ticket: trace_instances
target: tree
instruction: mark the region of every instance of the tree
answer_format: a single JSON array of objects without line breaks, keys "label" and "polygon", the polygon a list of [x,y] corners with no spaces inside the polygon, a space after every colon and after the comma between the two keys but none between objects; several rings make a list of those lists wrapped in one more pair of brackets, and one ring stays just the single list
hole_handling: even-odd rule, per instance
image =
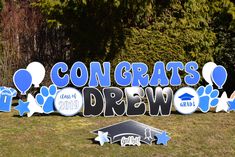
[{"label": "tree", "polygon": [[[173,60],[179,60],[185,62],[192,60],[197,61],[201,68],[207,61],[214,61],[225,66],[229,69],[229,73],[234,71],[232,65],[234,65],[234,21],[235,11],[233,2],[229,0],[140,0],[38,0],[16,1],[11,0],[5,2],[6,4],[2,12],[3,38],[4,47],[3,51],[6,56],[16,55],[18,59],[26,55],[26,62],[10,61],[9,57],[5,59],[3,65],[9,62],[14,65],[13,70],[21,64],[37,59],[42,62],[51,63],[48,68],[58,61],[66,61],[70,65],[79,60],[88,63],[93,60],[104,61],[111,61],[113,65],[117,64],[120,60],[126,60],[132,62],[140,61],[145,62],[149,65],[151,71],[155,61],[161,60],[165,62]],[[11,16],[6,9],[10,9],[10,13],[15,15]],[[7,77],[12,75],[4,74]]]},{"label": "tree", "polygon": [[[63,0],[42,0],[35,4],[42,10],[49,24],[53,27],[60,27],[64,30],[70,44],[70,55],[73,61],[77,59],[89,62],[91,60],[108,60],[112,59],[114,64],[121,60],[136,61],[144,61],[148,63],[150,68],[158,60],[162,60],[166,62],[172,60],[179,60],[186,62],[190,60],[194,60],[198,62],[200,67],[208,61],[214,61],[225,66],[233,64],[233,56],[227,57],[232,52],[230,39],[233,35],[232,30],[234,30],[234,15],[235,13],[233,3],[228,0],[215,0],[211,1],[205,0],[143,0],[136,1],[118,0]],[[225,48],[229,52],[225,54]]]}]

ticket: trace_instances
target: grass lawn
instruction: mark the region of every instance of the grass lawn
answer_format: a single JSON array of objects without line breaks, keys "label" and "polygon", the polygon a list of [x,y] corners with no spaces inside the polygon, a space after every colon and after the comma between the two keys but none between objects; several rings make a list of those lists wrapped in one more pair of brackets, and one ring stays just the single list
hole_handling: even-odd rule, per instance
[{"label": "grass lawn", "polygon": [[[235,113],[217,113],[211,112],[206,114],[200,113],[196,113],[187,116],[173,113],[168,117],[151,117],[149,116],[125,117],[103,118],[105,117],[87,118],[78,116],[74,117],[65,117],[55,114],[47,116],[37,115],[29,118],[25,117],[19,117],[16,111],[14,110],[10,113],[0,113],[0,156],[69,156],[132,156],[136,157],[141,156],[181,156],[235,156]],[[93,143],[93,140],[96,136],[90,133],[90,131],[128,119],[132,119],[169,132],[172,139],[168,142],[168,146],[158,145],[153,144],[152,146],[143,144],[139,147],[122,147],[118,144],[106,144],[102,147],[95,143]]]}]

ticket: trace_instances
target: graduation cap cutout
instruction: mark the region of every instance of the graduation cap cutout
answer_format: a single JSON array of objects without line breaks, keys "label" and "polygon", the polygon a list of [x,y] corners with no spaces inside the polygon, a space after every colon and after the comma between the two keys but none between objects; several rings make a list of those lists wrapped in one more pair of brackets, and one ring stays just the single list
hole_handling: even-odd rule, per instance
[{"label": "graduation cap cutout", "polygon": [[179,97],[182,101],[185,100],[191,100],[194,96],[187,93],[185,93],[180,96]]},{"label": "graduation cap cutout", "polygon": [[126,137],[126,138],[130,136],[136,137],[140,137],[140,142],[142,142],[151,145],[153,141],[157,140],[156,139],[155,136],[161,134],[162,134],[163,131],[159,129],[155,128],[133,120],[129,120],[122,122],[118,123],[96,130],[92,131],[92,133],[97,134],[98,134],[98,131],[107,132],[108,132],[108,136],[111,144],[114,143],[121,141],[122,137]]}]

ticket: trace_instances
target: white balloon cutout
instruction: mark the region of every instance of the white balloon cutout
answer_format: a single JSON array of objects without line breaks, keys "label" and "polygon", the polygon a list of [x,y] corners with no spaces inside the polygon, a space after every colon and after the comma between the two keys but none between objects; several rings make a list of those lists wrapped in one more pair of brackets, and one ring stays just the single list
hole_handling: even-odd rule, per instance
[{"label": "white balloon cutout", "polygon": [[213,85],[212,78],[211,80],[211,75],[213,71],[217,66],[214,62],[210,62],[206,63],[203,67],[202,71],[202,75],[206,82],[207,82],[211,85]]},{"label": "white balloon cutout", "polygon": [[32,77],[32,84],[34,84],[34,87],[39,87],[39,85],[43,80],[45,76],[45,69],[43,65],[41,63],[37,62],[33,62],[29,64],[26,69],[28,70],[26,71],[29,71]]}]

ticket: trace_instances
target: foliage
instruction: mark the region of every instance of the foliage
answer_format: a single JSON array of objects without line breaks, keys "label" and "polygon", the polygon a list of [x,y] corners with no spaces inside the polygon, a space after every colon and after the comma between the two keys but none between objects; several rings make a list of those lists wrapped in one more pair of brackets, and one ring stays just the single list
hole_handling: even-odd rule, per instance
[{"label": "foliage", "polygon": [[0,12],[2,10],[3,6],[2,0],[0,0]]},{"label": "foliage", "polygon": [[[119,61],[126,60],[133,62],[140,61],[147,63],[151,70],[155,61],[161,60],[165,62],[172,60],[180,60],[184,62],[194,60],[198,62],[200,68],[208,61],[214,61],[225,66],[231,74],[234,70],[235,60],[234,44],[235,16],[235,8],[233,2],[229,0],[129,0],[34,0],[29,0],[33,7],[27,7],[30,9],[39,11],[43,15],[42,20],[34,19],[32,21],[42,21],[46,20],[47,24],[42,22],[33,27],[32,37],[36,38],[36,43],[32,43],[31,47],[37,46],[29,58],[35,57],[37,60],[48,61],[49,58],[51,63],[58,61],[65,61],[71,64],[78,60],[88,63],[95,60],[102,61],[111,61],[114,67]],[[16,1],[20,8],[24,8],[22,1]],[[22,37],[27,36],[23,31]],[[35,41],[30,38],[28,40]]]},{"label": "foliage", "polygon": [[44,0],[39,3],[33,4],[41,8],[43,13],[47,16],[49,25],[58,28],[62,28],[65,33],[68,42],[71,47],[69,47],[70,51],[69,56],[70,56],[68,62],[72,63],[78,59],[87,62],[91,59],[96,60],[110,60],[114,55],[116,53],[123,47],[125,38],[123,35],[124,34],[124,30],[122,26],[121,16],[122,14],[114,0],[112,3],[104,1],[74,1],[76,0],[64,1],[54,0],[52,1]]},{"label": "foliage", "polygon": [[[124,50],[127,56],[132,54],[133,49],[133,56],[138,52],[144,54],[136,56],[141,60],[146,60],[146,54],[151,54],[149,59],[153,61],[159,59],[163,60],[176,59],[180,59],[186,61],[191,60],[195,60],[202,64],[209,60],[212,60],[213,54],[218,51],[218,33],[222,33],[218,29],[218,24],[226,26],[225,31],[233,30],[235,12],[233,4],[228,0],[214,0],[211,2],[207,0],[186,0],[182,1],[178,0],[166,1],[149,0],[145,1],[141,0],[136,1],[114,0],[91,1],[87,0],[43,0],[33,5],[40,7],[42,11],[48,18],[48,23],[63,27],[69,32],[68,36],[73,46],[79,55],[82,47],[93,47],[94,52],[90,52],[88,49],[84,49],[82,56],[89,57],[89,53],[94,55],[93,53],[102,55],[109,53],[109,49],[114,41],[109,38],[115,36],[117,44],[116,49],[124,44],[125,48]],[[223,18],[227,15],[233,18],[226,22],[227,18]],[[128,57],[123,59],[132,60]],[[120,52],[119,48],[115,53]],[[99,51],[98,47],[103,47]]]}]

